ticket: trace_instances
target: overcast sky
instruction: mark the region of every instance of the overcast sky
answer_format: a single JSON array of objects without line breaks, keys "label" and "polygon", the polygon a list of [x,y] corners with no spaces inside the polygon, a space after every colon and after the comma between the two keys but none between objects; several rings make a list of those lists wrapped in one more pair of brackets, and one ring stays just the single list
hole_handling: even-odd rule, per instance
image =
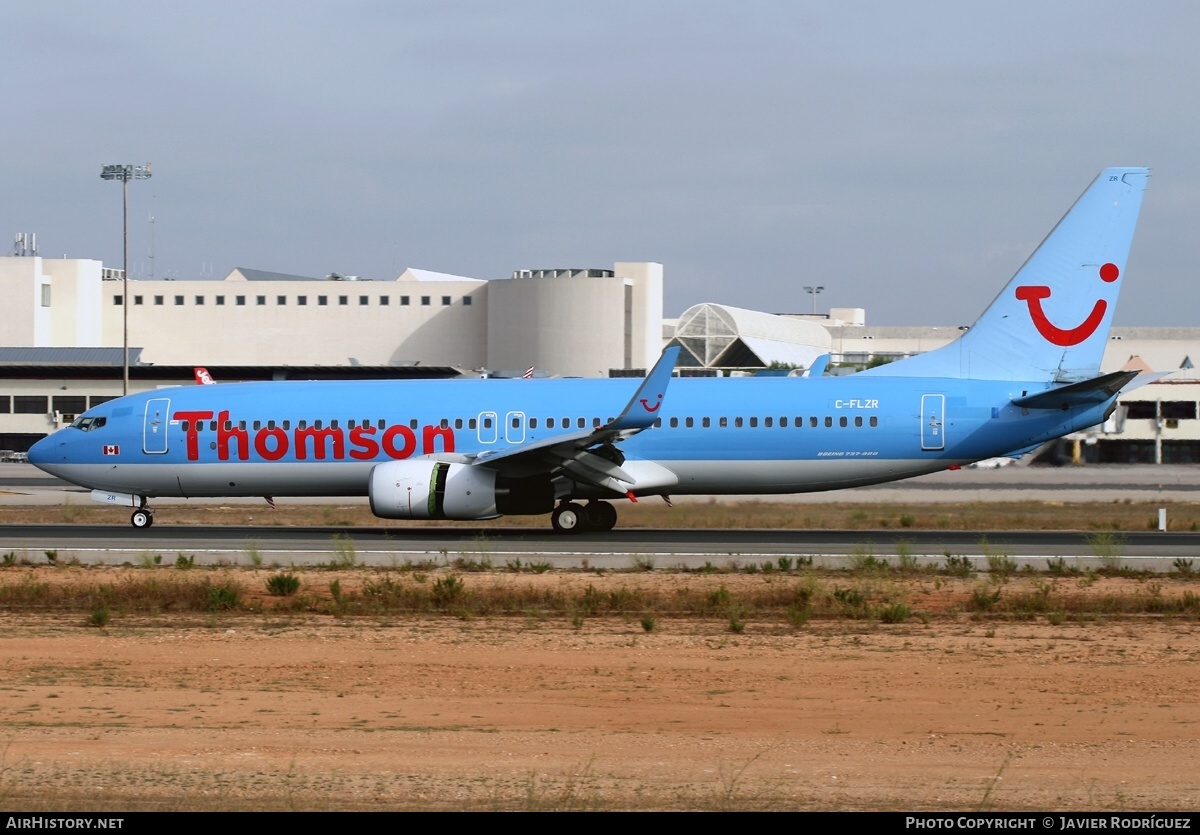
[{"label": "overcast sky", "polygon": [[313,276],[334,272],[388,280],[408,266],[492,279],[521,268],[608,267],[616,260],[664,263],[668,317],[704,300],[780,313],[811,309],[803,285],[825,285],[818,306],[865,306],[869,324],[962,324],[972,322],[1102,167],[1145,164],[1153,169],[1116,323],[1200,326],[1193,276],[1200,211],[1200,4],[1192,2],[767,2],[509,0],[490,2],[18,2],[1,0],[0,66],[8,101],[0,128],[0,235],[35,231],[43,256],[95,258],[120,267],[120,185],[99,179],[101,164],[153,162],[153,180],[131,184],[131,274],[149,276],[152,213],[156,278],[222,277],[236,266]]}]

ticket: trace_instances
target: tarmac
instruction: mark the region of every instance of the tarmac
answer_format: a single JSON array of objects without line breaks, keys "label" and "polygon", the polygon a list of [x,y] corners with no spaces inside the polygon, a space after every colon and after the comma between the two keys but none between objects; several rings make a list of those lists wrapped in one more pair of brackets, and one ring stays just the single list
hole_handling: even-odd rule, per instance
[{"label": "tarmac", "polygon": [[[1012,465],[994,468],[972,467],[940,472],[881,485],[815,493],[749,496],[675,496],[672,501],[761,501],[806,504],[837,503],[936,503],[1041,501],[1071,503],[1130,501],[1137,502],[1200,502],[1200,465],[1093,465],[1053,467]],[[26,463],[0,463],[0,503],[13,506],[79,504],[90,501],[90,492],[57,479]],[[155,506],[195,503],[221,504],[261,504],[262,497],[242,498],[184,499],[155,499]],[[347,504],[366,500],[352,497],[324,497],[290,498],[276,498],[278,504]]]}]

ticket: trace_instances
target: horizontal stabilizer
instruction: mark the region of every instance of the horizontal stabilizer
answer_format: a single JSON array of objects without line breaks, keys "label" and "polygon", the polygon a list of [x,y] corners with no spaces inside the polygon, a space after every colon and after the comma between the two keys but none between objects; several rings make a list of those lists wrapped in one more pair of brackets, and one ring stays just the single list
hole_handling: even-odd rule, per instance
[{"label": "horizontal stabilizer", "polygon": [[1013,399],[1013,404],[1025,409],[1065,409],[1104,402],[1115,395],[1140,373],[1136,371],[1117,371],[1087,380]]}]

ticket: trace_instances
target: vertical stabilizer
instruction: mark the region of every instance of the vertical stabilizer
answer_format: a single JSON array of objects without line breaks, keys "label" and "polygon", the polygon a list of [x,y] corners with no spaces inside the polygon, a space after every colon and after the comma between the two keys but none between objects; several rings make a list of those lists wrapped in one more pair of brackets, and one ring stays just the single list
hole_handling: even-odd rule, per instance
[{"label": "vertical stabilizer", "polygon": [[972,327],[955,342],[936,350],[860,373],[878,376],[918,376],[1029,381],[1072,382],[1091,378],[1098,374],[1121,286],[1124,282],[1126,263],[1149,172],[1146,168],[1108,168],[1099,175]]}]

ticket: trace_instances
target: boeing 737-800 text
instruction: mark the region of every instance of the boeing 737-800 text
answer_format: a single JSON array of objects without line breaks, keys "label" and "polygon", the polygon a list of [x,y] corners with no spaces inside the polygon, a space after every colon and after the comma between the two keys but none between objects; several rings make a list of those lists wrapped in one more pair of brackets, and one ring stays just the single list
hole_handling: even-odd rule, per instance
[{"label": "boeing 737-800 text", "polygon": [[132,524],[150,526],[154,497],[293,496],[368,496],[373,513],[382,518],[483,520],[507,514],[549,514],[556,531],[609,530],[617,522],[613,500],[675,494],[755,494],[818,491],[886,482],[1024,450],[1104,421],[1134,372],[1099,373],[1148,173],[1145,168],[1110,168],[1101,173],[973,326],[945,347],[845,377],[721,379],[671,379],[679,348],[668,348],[644,380],[527,380],[297,382],[197,385],[131,395],[97,406],[31,448],[28,458],[43,470],[92,490],[96,500],[133,507]]}]

